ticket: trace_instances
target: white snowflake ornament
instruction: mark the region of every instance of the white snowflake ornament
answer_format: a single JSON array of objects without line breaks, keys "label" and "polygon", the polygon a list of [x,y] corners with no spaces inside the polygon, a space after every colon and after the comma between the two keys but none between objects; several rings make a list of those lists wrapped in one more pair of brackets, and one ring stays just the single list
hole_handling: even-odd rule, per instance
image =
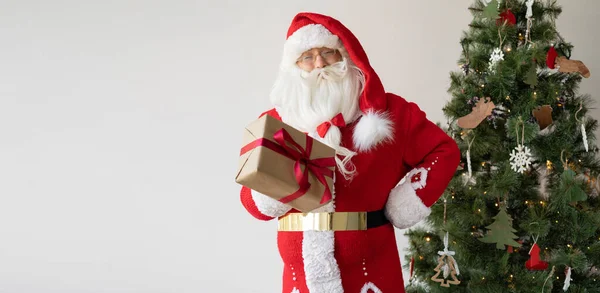
[{"label": "white snowflake ornament", "polygon": [[523,173],[531,164],[532,156],[531,152],[529,148],[521,144],[516,147],[510,154],[511,169],[516,172]]},{"label": "white snowflake ornament", "polygon": [[504,60],[504,55],[503,51],[499,48],[495,48],[492,53],[489,60],[490,61],[489,65],[489,69],[491,72],[495,72],[495,68],[498,62]]}]

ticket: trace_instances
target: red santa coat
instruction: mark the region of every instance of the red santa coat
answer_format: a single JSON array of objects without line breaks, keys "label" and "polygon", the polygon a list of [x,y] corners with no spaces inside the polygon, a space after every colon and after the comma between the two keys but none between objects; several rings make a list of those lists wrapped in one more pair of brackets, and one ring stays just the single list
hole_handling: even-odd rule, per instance
[{"label": "red santa coat", "polygon": [[[341,39],[350,56],[366,75],[367,81],[361,100],[361,109],[364,114],[340,129],[342,136],[342,145],[359,153],[351,159],[358,173],[351,181],[346,180],[340,173],[336,172],[333,201],[318,210],[322,212],[367,212],[383,210],[389,222],[374,228],[352,231],[278,231],[277,242],[280,255],[284,263],[282,293],[395,293],[404,292],[402,268],[393,227],[401,229],[411,227],[429,215],[431,206],[440,198],[455,172],[460,160],[460,153],[455,141],[428,119],[415,103],[411,103],[399,96],[384,92],[380,80],[370,66],[360,44],[346,28],[334,19],[323,15],[302,13],[296,16],[288,34],[289,41],[295,37],[294,33],[313,24],[320,24]],[[298,211],[243,186],[241,192],[241,202],[248,212],[257,219],[267,221]],[[275,108],[259,115],[270,115],[285,122]],[[319,47],[318,43],[305,46]],[[299,47],[297,53],[305,48]]]}]

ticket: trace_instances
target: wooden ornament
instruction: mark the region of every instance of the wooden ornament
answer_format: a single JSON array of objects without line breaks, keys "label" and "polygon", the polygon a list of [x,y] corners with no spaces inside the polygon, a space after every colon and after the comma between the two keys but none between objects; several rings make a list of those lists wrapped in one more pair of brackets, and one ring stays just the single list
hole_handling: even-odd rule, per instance
[{"label": "wooden ornament", "polygon": [[544,130],[547,127],[553,123],[552,114],[553,108],[549,105],[545,105],[543,106],[539,106],[531,112],[536,119],[539,125],[540,129],[540,130]]},{"label": "wooden ornament", "polygon": [[566,73],[571,73],[576,72],[581,73],[583,77],[588,78],[590,77],[590,72],[586,65],[581,61],[577,60],[570,60],[563,56],[556,58],[556,63],[559,67],[559,72]]},{"label": "wooden ornament", "polygon": [[495,221],[490,225],[486,227],[490,231],[482,238],[478,238],[478,240],[484,243],[495,243],[497,249],[502,250],[506,250],[505,245],[510,246],[517,247],[521,247],[522,245],[514,240],[519,237],[513,233],[517,232],[512,226],[512,219],[506,211],[505,204],[501,205],[499,213],[495,216],[493,218]]},{"label": "wooden ornament", "polygon": [[497,0],[491,0],[483,10],[484,17],[490,19],[495,20],[498,18],[499,14],[499,9],[498,11],[499,4]]},{"label": "wooden ornament", "polygon": [[[437,251],[440,256],[438,259],[438,266],[434,269],[437,273],[430,279],[435,282],[439,282],[442,287],[450,287],[450,284],[457,285],[461,283],[456,276],[460,274],[457,263],[453,256],[455,255],[455,251],[450,251],[448,246],[449,240],[449,234],[447,231],[444,240],[444,251]],[[444,200],[444,224],[446,221],[446,200]],[[447,280],[448,276],[452,276],[452,280]],[[443,277],[438,276],[443,272]]]},{"label": "wooden ornament", "polygon": [[471,129],[475,128],[487,117],[492,114],[495,107],[494,103],[490,101],[489,97],[485,99],[480,99],[472,109],[471,113],[458,119],[456,124],[460,127],[464,129]]},{"label": "wooden ornament", "polygon": [[[441,287],[450,287],[450,285],[458,285],[462,282],[456,278],[456,270],[454,266],[452,256],[445,255],[438,257],[438,266],[434,269],[437,273],[430,279],[435,282],[439,282]],[[449,274],[453,280],[448,280],[439,276],[444,270],[443,267],[448,266]]]}]

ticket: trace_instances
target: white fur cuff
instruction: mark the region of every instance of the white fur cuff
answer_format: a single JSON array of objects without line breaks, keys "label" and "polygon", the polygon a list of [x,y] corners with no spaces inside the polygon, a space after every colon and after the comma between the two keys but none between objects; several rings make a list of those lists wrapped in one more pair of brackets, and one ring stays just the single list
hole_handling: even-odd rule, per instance
[{"label": "white fur cuff", "polygon": [[385,214],[388,219],[396,228],[403,229],[411,227],[424,219],[431,213],[431,209],[423,204],[423,203],[414,190],[409,177],[406,181],[401,183],[391,190],[385,209]]},{"label": "white fur cuff", "polygon": [[252,198],[256,206],[261,213],[266,216],[273,217],[279,217],[291,210],[291,206],[290,206],[265,195],[254,190],[251,190]]}]

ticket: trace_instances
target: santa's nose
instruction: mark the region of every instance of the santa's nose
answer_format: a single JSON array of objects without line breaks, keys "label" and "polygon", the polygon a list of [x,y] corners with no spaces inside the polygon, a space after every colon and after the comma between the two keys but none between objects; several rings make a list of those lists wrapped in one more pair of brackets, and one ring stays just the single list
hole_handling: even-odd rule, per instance
[{"label": "santa's nose", "polygon": [[317,68],[322,68],[326,66],[325,60],[320,56],[317,56],[316,61],[315,59],[314,67]]}]

